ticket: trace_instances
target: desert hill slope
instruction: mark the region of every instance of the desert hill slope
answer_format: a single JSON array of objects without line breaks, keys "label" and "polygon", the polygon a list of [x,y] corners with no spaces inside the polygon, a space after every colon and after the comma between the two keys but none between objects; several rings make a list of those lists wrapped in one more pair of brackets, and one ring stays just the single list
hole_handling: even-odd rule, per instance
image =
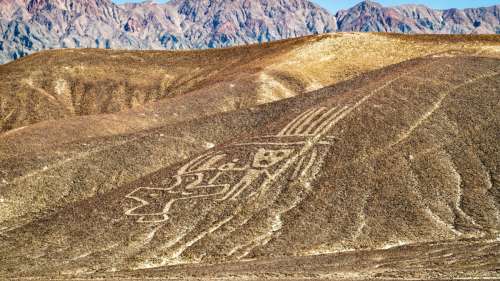
[{"label": "desert hill slope", "polygon": [[[131,134],[95,138],[89,145],[104,149],[81,166],[79,178],[106,177],[115,170],[122,170],[125,177],[129,173],[118,159],[144,161],[134,166],[157,164],[156,171],[127,184],[83,198],[84,193],[63,194],[71,199],[55,211],[16,224],[16,214],[28,205],[22,200],[30,200],[35,206],[52,205],[61,191],[46,189],[46,196],[37,194],[35,188],[27,188],[22,192],[14,185],[2,189],[2,211],[5,227],[0,236],[0,276],[57,276],[82,278],[124,276],[181,276],[261,278],[265,277],[294,278],[324,277],[347,278],[402,277],[448,278],[497,277],[500,222],[499,150],[497,142],[500,130],[498,91],[500,84],[500,62],[498,58],[444,53],[389,66],[310,93],[259,106],[182,121]],[[26,155],[18,154],[2,163],[13,171]],[[65,172],[47,167],[55,182]],[[171,161],[155,154],[171,152]],[[87,149],[77,142],[65,145]],[[218,264],[222,262],[232,263],[227,267]],[[71,164],[78,165],[78,158]]]},{"label": "desert hill slope", "polygon": [[[206,118],[220,113],[252,108],[258,105],[277,101],[289,97],[304,95],[313,90],[337,83],[336,90],[350,91],[363,86],[366,81],[379,78],[359,74],[378,68],[425,55],[440,56],[469,55],[499,57],[500,43],[496,36],[405,36],[350,33],[309,37],[273,43],[268,47],[253,46],[220,50],[173,53],[169,52],[127,52],[96,50],[72,50],[43,52],[0,67],[8,74],[0,83],[5,86],[1,92],[4,115],[5,126],[16,128],[0,134],[0,197],[10,203],[0,204],[2,228],[8,229],[17,227],[80,200],[108,192],[164,167],[185,159],[220,142],[235,138],[245,129],[236,122],[249,123],[244,117],[235,117],[230,129],[217,129],[219,133],[212,137],[211,118]],[[132,99],[137,102],[132,108],[104,114],[94,108],[105,108],[111,104],[127,107]],[[187,134],[184,124],[205,124],[196,136]],[[145,99],[151,89],[165,97],[149,100]],[[65,86],[58,92],[58,85],[79,85],[73,88]],[[26,79],[32,80],[32,87],[27,88]],[[162,76],[172,77],[167,84]],[[76,115],[84,111],[91,115]],[[149,130],[161,130],[154,134]]]},{"label": "desert hill slope", "polygon": [[[134,109],[143,112],[143,106],[148,105],[149,116],[129,121],[139,126],[146,124],[158,124],[157,119],[171,118],[173,112],[185,119],[197,113],[180,109],[179,101],[172,102],[171,98],[187,95],[201,99],[210,104],[201,109],[207,113],[234,110],[293,96],[345,80],[367,71],[421,56],[454,51],[485,56],[500,54],[500,40],[498,36],[404,36],[380,34],[347,33],[305,37],[281,41],[262,46],[255,45],[223,49],[196,51],[118,51],[91,49],[76,49],[46,51],[0,66],[0,133],[17,128],[48,120],[65,119],[69,117],[119,112]],[[183,103],[193,102],[194,98],[190,98]],[[150,105],[161,100],[161,105]],[[175,103],[175,108],[164,108]]]}]

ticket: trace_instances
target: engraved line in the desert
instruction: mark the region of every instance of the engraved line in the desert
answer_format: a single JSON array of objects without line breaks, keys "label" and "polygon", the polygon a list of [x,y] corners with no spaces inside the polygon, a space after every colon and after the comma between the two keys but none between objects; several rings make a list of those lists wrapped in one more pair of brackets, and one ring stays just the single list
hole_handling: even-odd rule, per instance
[{"label": "engraved line in the desert", "polygon": [[301,157],[298,162],[296,166],[293,175],[292,173],[292,178],[297,178],[297,176],[298,176],[300,172],[300,168],[301,168],[305,157]]},{"label": "engraved line in the desert", "polygon": [[338,106],[336,106],[332,108],[325,113],[320,116],[320,117],[310,124],[309,125],[307,129],[302,133],[306,135],[310,135],[314,134],[315,130],[314,129],[324,124],[325,120],[338,109]]},{"label": "engraved line in the desert", "polygon": [[[166,189],[162,189],[145,187],[139,188],[130,193],[127,197],[138,201],[142,204],[131,209],[126,212],[127,215],[143,216],[137,222],[152,222],[152,220],[144,220],[148,216],[163,216],[163,219],[153,221],[160,222],[168,219],[167,215],[173,203],[178,200],[188,200],[205,197],[213,197],[219,195],[225,195],[215,201],[223,201],[229,199],[235,200],[241,194],[261,176],[265,176],[262,185],[255,191],[251,192],[250,196],[254,196],[258,193],[264,192],[292,165],[300,160],[299,166],[301,166],[305,156],[313,147],[321,142],[325,143],[321,138],[329,131],[331,127],[346,115],[347,106],[337,111],[337,107],[332,108],[324,112],[326,109],[323,107],[311,109],[300,115],[287,125],[288,132],[296,132],[301,133],[303,130],[310,131],[314,130],[316,134],[304,142],[295,143],[302,145],[302,149],[297,153],[293,153],[291,149],[287,150],[287,154],[281,158],[274,159],[272,154],[267,156],[271,162],[278,163],[283,160],[286,162],[275,172],[271,175],[263,165],[263,170],[255,169],[247,165],[245,175],[235,184],[231,188],[228,184],[222,191],[213,194],[197,195],[187,194],[180,193],[180,197],[170,199],[165,205],[162,212],[149,214],[138,214],[133,211],[151,204],[147,201],[133,195],[140,190],[156,190],[164,191],[173,189],[184,182],[178,180],[176,185]],[[190,161],[177,171],[177,175],[183,175],[197,171],[216,170],[213,165],[226,157],[226,154],[210,152],[201,155]],[[307,172],[314,164],[318,153],[314,150],[309,161],[300,175],[305,176]],[[271,144],[282,145],[290,145],[281,143],[249,143],[236,145],[254,145],[258,146]],[[253,165],[257,165],[259,152],[254,155],[254,159]],[[226,165],[233,164],[228,162]],[[208,187],[206,184],[202,187]]]},{"label": "engraved line in the desert", "polygon": [[[209,197],[225,193],[225,195],[216,201],[223,201],[230,198],[234,200],[243,192],[261,175],[265,174],[266,178],[263,185],[269,180],[275,179],[277,175],[271,176],[268,171],[263,172],[255,169],[248,169],[246,175],[227,192],[226,187],[220,192],[215,194],[192,196],[188,196],[184,198],[173,198],[168,201],[162,211],[158,213],[143,214],[133,213],[137,210],[151,204],[149,202],[137,196],[134,196],[135,192],[142,190],[150,190],[163,191],[172,189],[176,186],[167,189],[163,189],[144,187],[139,188],[135,190],[126,197],[134,199],[141,203],[141,205],[134,207],[126,212],[127,215],[131,215],[142,216],[137,222],[153,222],[150,220],[145,220],[145,216],[159,216],[164,215],[163,219],[153,221],[156,222],[160,222],[169,218],[166,215],[175,201],[182,199],[192,199],[204,197]],[[178,170],[177,174],[180,175],[195,171],[198,171],[206,169],[211,169],[211,166],[225,157],[225,154],[215,153],[208,153],[199,156],[189,162]],[[313,115],[318,112],[324,111],[324,109],[319,110],[309,110],[310,114],[302,115],[307,117]],[[299,144],[307,146],[311,142],[302,142]],[[178,181],[177,181],[177,185],[183,183]],[[257,160],[257,153],[254,160]],[[289,154],[291,154],[292,150],[289,150]],[[281,174],[280,169],[277,174]],[[321,141],[318,137],[317,142]]]},{"label": "engraved line in the desert", "polygon": [[[142,208],[151,204],[147,201],[140,198],[141,197],[134,196],[134,194],[138,191],[142,189],[155,190],[159,190],[164,191],[164,189],[156,188],[144,187],[140,187],[135,189],[124,197],[132,199],[139,201],[141,204],[141,205],[134,207],[130,209],[125,212],[126,215],[132,215],[130,216],[138,215],[133,213],[136,209]],[[147,214],[150,215],[160,215],[164,213],[159,213],[157,214]]]},{"label": "engraved line in the desert", "polygon": [[292,130],[302,122],[302,120],[306,118],[311,114],[312,114],[318,110],[318,108],[312,108],[308,110],[307,110],[300,114],[289,123],[285,126],[285,128],[281,130],[278,134],[280,136],[288,135],[288,131],[289,132]]},{"label": "engraved line in the desert", "polygon": [[308,139],[304,145],[299,152],[295,154],[290,158],[274,173],[272,177],[266,179],[258,190],[259,194],[265,194],[273,183],[285,172],[304,155],[314,148],[338,121],[345,117],[348,113],[352,111],[352,108],[344,107],[341,113],[330,117],[327,122],[324,123],[327,124],[317,129],[318,132],[319,133]]},{"label": "engraved line in the desert", "polygon": [[306,118],[299,122],[298,123],[295,127],[288,132],[287,135],[304,135],[307,130],[309,127],[306,128],[306,126],[309,126],[313,121],[316,117],[320,116],[319,118],[321,118],[322,114],[326,109],[327,108],[322,107],[308,115]]},{"label": "engraved line in the desert", "polygon": [[[339,110],[335,112],[330,116],[326,122],[324,122],[318,126],[318,127],[313,133],[313,135],[316,135],[321,133],[323,129],[327,127],[329,124],[329,123],[334,121],[339,116],[349,109],[349,107],[345,106]],[[335,122],[335,124],[341,119],[342,119],[344,115],[341,118]]]}]

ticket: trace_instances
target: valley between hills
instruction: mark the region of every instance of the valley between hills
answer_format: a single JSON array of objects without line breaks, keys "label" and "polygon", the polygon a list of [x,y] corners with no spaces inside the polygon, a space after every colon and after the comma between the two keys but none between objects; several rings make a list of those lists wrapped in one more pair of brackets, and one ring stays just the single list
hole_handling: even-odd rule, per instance
[{"label": "valley between hills", "polygon": [[333,33],[223,49],[188,51],[132,51],[76,49],[42,51],[0,66],[0,279],[13,280],[429,280],[500,279],[500,35],[408,35],[373,33]]}]

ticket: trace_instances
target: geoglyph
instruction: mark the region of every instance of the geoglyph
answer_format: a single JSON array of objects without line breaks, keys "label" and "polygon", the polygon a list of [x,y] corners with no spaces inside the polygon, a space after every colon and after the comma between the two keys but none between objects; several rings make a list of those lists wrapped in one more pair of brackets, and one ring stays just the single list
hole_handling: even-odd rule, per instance
[{"label": "geoglyph", "polygon": [[296,180],[311,181],[313,177],[310,173],[320,167],[314,167],[322,164],[329,147],[331,138],[327,134],[334,124],[348,111],[347,107],[337,108],[316,107],[305,111],[300,114],[278,133],[274,135],[256,137],[247,142],[234,143],[219,150],[211,150],[190,161],[179,169],[175,175],[161,182],[161,186],[149,186],[139,187],[125,197],[138,201],[138,205],[126,211],[125,214],[137,218],[138,223],[158,223],[168,220],[170,210],[185,200],[194,200],[210,198],[214,201],[249,199],[267,191],[278,183],[278,179],[285,177],[289,180]]}]

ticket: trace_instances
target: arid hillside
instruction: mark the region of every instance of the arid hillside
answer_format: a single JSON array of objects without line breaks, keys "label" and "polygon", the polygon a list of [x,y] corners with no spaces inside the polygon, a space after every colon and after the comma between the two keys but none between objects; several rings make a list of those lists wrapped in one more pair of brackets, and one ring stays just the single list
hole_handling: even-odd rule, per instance
[{"label": "arid hillside", "polygon": [[[0,137],[0,251],[0,278],[20,277],[46,279],[197,278],[211,280],[219,278],[300,280],[305,279],[409,279],[494,278],[499,276],[500,198],[499,150],[500,114],[500,65],[498,37],[413,37],[366,34],[339,34],[277,43],[267,49],[257,46],[216,51],[237,53],[255,48],[254,60],[241,68],[235,67],[220,71],[218,78],[205,78],[178,87],[186,90],[117,114],[80,116],[62,115],[56,119],[4,132]],[[24,71],[20,64],[60,53],[46,52],[5,66]],[[249,102],[225,108],[223,101],[237,97]],[[135,69],[108,67],[110,73]],[[103,52],[103,60],[96,60],[95,66],[115,52]],[[231,84],[244,88],[231,93]],[[22,101],[17,108],[30,112]],[[121,123],[119,129],[105,122]],[[204,54],[212,52],[193,52],[186,55]],[[151,53],[136,53],[145,58]],[[158,121],[151,123],[155,113]]]},{"label": "arid hillside", "polygon": [[[498,36],[405,36],[378,34],[344,33],[293,39],[267,44],[201,51],[117,51],[93,49],[74,49],[46,51],[0,66],[0,133],[48,120],[65,119],[69,117],[121,112],[139,109],[140,118],[127,113],[127,125],[135,127],[162,125],[166,119],[188,119],[215,113],[243,108],[278,100],[314,90],[351,78],[364,72],[421,56],[451,52],[457,52],[487,56],[500,54],[500,41]],[[206,106],[197,106],[197,112],[190,111],[195,100],[202,100]],[[120,127],[113,129],[120,133],[127,129]],[[182,99],[187,93],[190,98]],[[174,102],[172,98],[181,98]]]},{"label": "arid hillside", "polygon": [[[0,67],[6,75],[1,77],[1,100],[5,132],[0,135],[0,195],[9,194],[9,204],[0,205],[0,220],[5,228],[14,227],[83,199],[110,191],[219,143],[235,138],[248,129],[240,124],[251,122],[244,117],[234,117],[230,130],[218,129],[218,135],[211,136],[215,128],[196,129],[197,136],[188,135],[185,124],[214,124],[209,117],[224,112],[246,112],[261,104],[266,104],[299,95],[308,95],[312,91],[334,84],[343,91],[353,91],[352,81],[359,81],[356,88],[370,80],[362,73],[420,56],[440,57],[470,55],[496,58],[500,56],[500,41],[497,36],[414,36],[346,33],[309,37],[273,43],[269,46],[253,46],[207,51],[175,52],[136,52],[93,50],[66,50],[42,52]],[[150,130],[163,130],[151,139]],[[157,93],[148,98],[148,90]],[[259,119],[256,124],[266,123]]]}]

